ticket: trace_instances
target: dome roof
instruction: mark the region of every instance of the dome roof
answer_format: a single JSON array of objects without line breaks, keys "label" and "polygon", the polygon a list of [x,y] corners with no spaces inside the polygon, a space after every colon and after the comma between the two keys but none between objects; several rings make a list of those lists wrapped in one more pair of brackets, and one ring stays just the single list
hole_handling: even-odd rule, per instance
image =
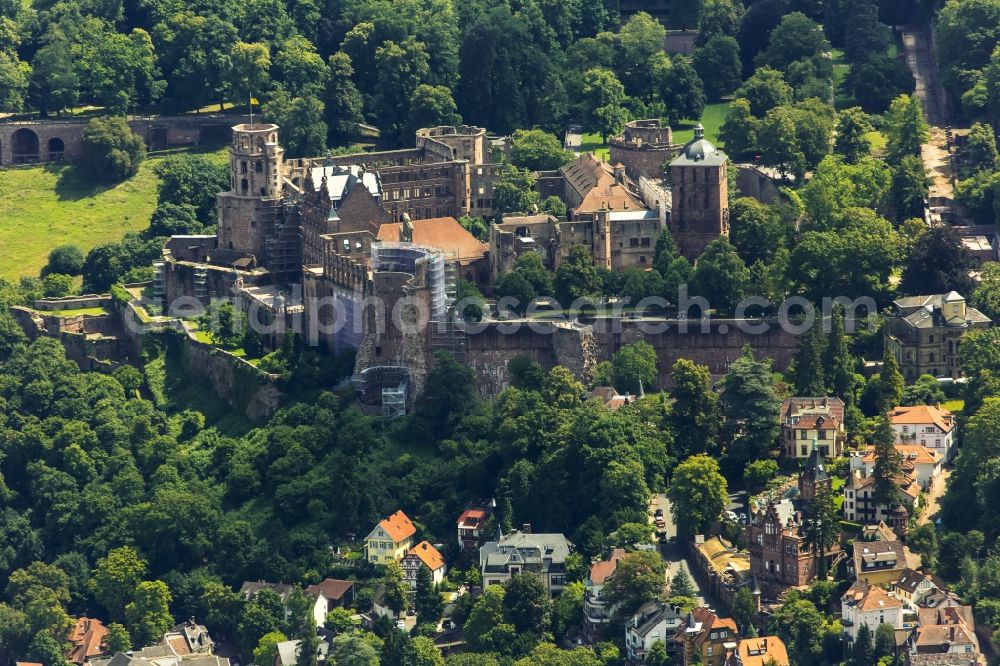
[{"label": "dome roof", "polygon": [[700,123],[695,127],[694,134],[694,139],[684,146],[683,151],[686,157],[691,160],[698,161],[703,160],[708,156],[718,152],[718,149],[710,142],[704,138],[704,128]]},{"label": "dome roof", "polygon": [[699,122],[694,131],[694,138],[682,147],[678,156],[671,164],[688,165],[707,165],[716,166],[724,163],[727,159],[726,155],[704,137],[704,128]]}]

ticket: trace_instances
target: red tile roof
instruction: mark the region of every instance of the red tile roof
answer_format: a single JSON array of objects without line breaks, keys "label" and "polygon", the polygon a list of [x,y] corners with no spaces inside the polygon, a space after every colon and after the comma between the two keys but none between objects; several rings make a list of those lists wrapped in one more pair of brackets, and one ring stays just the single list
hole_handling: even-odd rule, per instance
[{"label": "red tile roof", "polygon": [[394,542],[398,543],[412,536],[417,532],[412,522],[402,510],[398,511],[378,523]]},{"label": "red tile roof", "polygon": [[474,528],[479,527],[485,519],[488,513],[485,509],[466,509],[457,520],[458,527]]},{"label": "red tile roof", "polygon": [[102,654],[101,644],[108,631],[100,620],[84,617],[80,617],[77,621],[67,639],[74,645],[67,656],[68,662],[76,664],[82,664],[90,657]]},{"label": "red tile roof", "polygon": [[897,425],[912,425],[933,424],[945,432],[950,432],[954,423],[954,418],[951,412],[927,405],[917,405],[919,406],[898,407],[890,412],[889,417],[892,424]]},{"label": "red tile roof", "polygon": [[409,552],[410,555],[415,555],[432,571],[436,571],[445,565],[444,558],[434,546],[425,540],[412,548]]},{"label": "red tile roof", "polygon": [[627,554],[622,548],[615,548],[612,552],[608,559],[597,562],[592,565],[590,572],[590,579],[593,584],[598,585],[603,584],[616,570],[618,561]]},{"label": "red tile roof", "polygon": [[306,588],[306,593],[311,594],[322,594],[326,599],[338,601],[353,587],[353,581],[327,578],[322,581],[318,584],[312,585]]},{"label": "red tile roof", "polygon": [[[413,244],[425,246],[440,250],[460,261],[469,261],[481,258],[488,252],[488,246],[481,242],[452,217],[413,220]],[[377,236],[378,240],[388,242],[400,242],[402,223],[387,223],[380,226]]]}]

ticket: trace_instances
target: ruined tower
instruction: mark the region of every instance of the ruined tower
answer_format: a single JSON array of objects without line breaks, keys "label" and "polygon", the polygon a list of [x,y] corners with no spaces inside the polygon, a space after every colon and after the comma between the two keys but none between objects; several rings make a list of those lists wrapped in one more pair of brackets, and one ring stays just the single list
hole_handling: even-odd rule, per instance
[{"label": "ruined tower", "polygon": [[280,214],[282,191],[282,165],[284,151],[278,143],[278,126],[273,124],[241,124],[233,127],[232,142],[229,149],[231,190],[217,194],[218,224],[218,247],[222,249],[256,257],[261,262],[265,261],[267,239],[272,237]]},{"label": "ruined tower", "polygon": [[695,129],[694,139],[686,144],[670,165],[672,204],[670,228],[681,254],[691,260],[696,259],[710,242],[729,232],[728,185],[727,175],[728,157],[705,138],[703,125],[699,124]]}]

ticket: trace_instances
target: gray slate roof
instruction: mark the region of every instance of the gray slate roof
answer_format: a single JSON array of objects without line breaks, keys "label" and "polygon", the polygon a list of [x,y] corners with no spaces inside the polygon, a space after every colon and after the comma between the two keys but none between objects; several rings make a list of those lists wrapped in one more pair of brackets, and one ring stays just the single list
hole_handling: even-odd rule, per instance
[{"label": "gray slate roof", "polygon": [[683,147],[677,157],[671,162],[669,166],[721,166],[728,161],[727,155],[715,146],[704,137],[704,128],[700,123],[696,126],[694,138]]}]

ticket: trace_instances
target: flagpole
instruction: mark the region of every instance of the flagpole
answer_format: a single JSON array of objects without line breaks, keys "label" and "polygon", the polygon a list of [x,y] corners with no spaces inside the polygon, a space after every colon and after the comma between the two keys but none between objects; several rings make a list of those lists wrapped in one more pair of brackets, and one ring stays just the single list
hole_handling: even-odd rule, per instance
[{"label": "flagpole", "polygon": [[253,98],[251,94],[249,107],[250,123],[250,128],[252,131],[253,127],[253,101],[252,103]]}]

